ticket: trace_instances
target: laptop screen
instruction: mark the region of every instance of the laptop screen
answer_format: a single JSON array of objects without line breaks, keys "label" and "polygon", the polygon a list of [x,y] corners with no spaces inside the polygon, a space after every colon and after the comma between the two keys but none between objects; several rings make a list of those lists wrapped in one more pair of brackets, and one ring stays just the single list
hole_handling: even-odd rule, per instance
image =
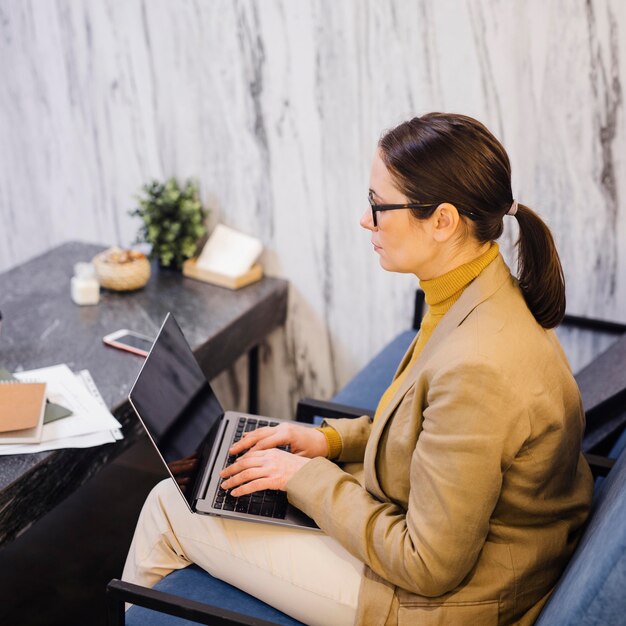
[{"label": "laptop screen", "polygon": [[[129,398],[161,456],[167,464],[185,458],[196,452],[202,457],[201,451],[212,445],[223,410],[174,317],[169,312],[129,394]],[[197,476],[193,475],[183,495],[191,502]]]}]

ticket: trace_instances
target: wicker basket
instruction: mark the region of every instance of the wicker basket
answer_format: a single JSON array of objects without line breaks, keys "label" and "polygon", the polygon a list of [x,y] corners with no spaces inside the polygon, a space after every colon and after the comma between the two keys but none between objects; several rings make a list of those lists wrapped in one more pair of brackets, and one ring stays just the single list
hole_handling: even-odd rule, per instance
[{"label": "wicker basket", "polygon": [[146,285],[150,277],[150,264],[145,256],[123,262],[115,262],[110,259],[111,250],[107,250],[93,257],[92,262],[95,268],[96,274],[101,286],[109,290],[122,291],[130,291],[138,289]]}]

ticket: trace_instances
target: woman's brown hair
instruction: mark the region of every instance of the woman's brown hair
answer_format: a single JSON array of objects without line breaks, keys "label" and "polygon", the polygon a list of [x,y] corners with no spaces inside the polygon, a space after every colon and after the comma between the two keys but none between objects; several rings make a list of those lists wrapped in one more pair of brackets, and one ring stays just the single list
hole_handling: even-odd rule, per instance
[{"label": "woman's brown hair", "polygon": [[[510,160],[503,146],[481,122],[464,115],[433,112],[411,119],[386,132],[379,141],[381,156],[400,191],[413,203],[436,203],[432,206],[411,210],[417,219],[428,218],[434,211],[438,202],[450,202],[468,220],[473,235],[481,244],[498,239],[503,231],[503,219],[513,203]],[[550,230],[537,214],[525,205],[519,204],[515,216],[519,223],[518,254],[518,281],[527,305],[539,324],[546,328],[553,328],[561,322],[565,313],[565,287],[562,267]]]}]

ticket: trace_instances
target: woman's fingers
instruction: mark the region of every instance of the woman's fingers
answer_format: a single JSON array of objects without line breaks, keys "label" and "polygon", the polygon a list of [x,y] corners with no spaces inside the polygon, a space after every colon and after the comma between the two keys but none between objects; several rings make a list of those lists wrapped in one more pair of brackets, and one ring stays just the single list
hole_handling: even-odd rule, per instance
[{"label": "woman's fingers", "polygon": [[287,443],[285,433],[277,429],[280,427],[263,427],[258,429],[244,433],[243,437],[229,449],[229,454],[238,454],[252,447],[264,439],[270,437],[282,440],[278,445],[282,445],[282,443]]},{"label": "woman's fingers", "polygon": [[261,439],[256,442],[250,449],[250,451],[265,450],[278,447],[279,446],[288,443],[285,437],[279,433],[276,433]]},{"label": "woman's fingers", "polygon": [[[235,463],[219,473],[224,479],[221,484],[221,488],[233,490],[241,485],[251,482],[258,483],[258,479],[267,478],[271,471],[271,467],[267,459],[263,453],[254,453],[249,456],[243,457]],[[237,496],[242,494],[238,492],[231,491],[231,494]],[[253,491],[260,489],[257,484],[257,488],[251,490]],[[265,488],[272,488],[267,486]],[[250,493],[251,491],[245,492]]]},{"label": "woman's fingers", "polygon": [[[262,478],[267,478],[273,484],[275,481],[276,468],[275,453],[281,451],[267,451],[249,452],[234,463],[220,472],[220,476],[224,479],[220,486],[225,489],[234,489],[246,483],[257,481]],[[277,488],[268,483],[264,488]],[[241,495],[239,492],[235,493],[231,491],[231,495]],[[253,491],[259,489],[258,485]]]},{"label": "woman's fingers", "polygon": [[262,467],[253,467],[242,471],[222,482],[221,487],[224,489],[233,489],[243,484],[266,476],[266,470]]},{"label": "woman's fingers", "polygon": [[229,450],[229,454],[233,455],[238,454],[251,447],[262,437],[264,436],[261,431],[266,429],[258,429],[256,430],[244,433],[241,439],[231,446]]},{"label": "woman's fingers", "polygon": [[310,458],[317,456],[325,456],[328,452],[328,445],[325,436],[320,431],[303,426],[289,423],[282,423],[275,427],[265,427],[245,433],[242,438],[229,449],[230,455],[238,455],[245,451],[268,450],[289,444],[292,453],[301,454]]},{"label": "woman's fingers", "polygon": [[221,484],[222,488],[231,490],[230,494],[236,497],[264,489],[274,489],[283,490],[288,481],[303,465],[311,459],[280,450],[273,449],[269,450],[249,452],[233,464],[220,472],[220,476],[224,479]]},{"label": "woman's fingers", "polygon": [[225,468],[220,473],[221,478],[227,478],[241,472],[246,469],[253,467],[259,467],[262,463],[262,457],[264,454],[263,450],[256,452],[248,452],[234,463]]},{"label": "woman's fingers", "polygon": [[268,478],[262,478],[253,480],[240,487],[231,491],[231,495],[238,497],[250,494],[251,493],[268,489],[272,489],[271,480]]}]

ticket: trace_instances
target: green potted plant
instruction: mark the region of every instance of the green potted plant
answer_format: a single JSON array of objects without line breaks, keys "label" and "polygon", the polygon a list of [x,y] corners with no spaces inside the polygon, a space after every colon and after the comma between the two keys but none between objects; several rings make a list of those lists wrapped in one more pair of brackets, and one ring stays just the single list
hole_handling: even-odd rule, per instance
[{"label": "green potted plant", "polygon": [[137,242],[147,242],[152,245],[151,258],[157,258],[162,267],[171,268],[181,268],[184,261],[195,254],[198,244],[207,231],[205,222],[208,212],[202,207],[199,197],[198,186],[195,180],[189,179],[182,188],[173,176],[164,183],[154,180],[142,187],[144,195],[136,197],[140,206],[130,211],[130,215],[142,217],[143,225],[138,233]]}]

